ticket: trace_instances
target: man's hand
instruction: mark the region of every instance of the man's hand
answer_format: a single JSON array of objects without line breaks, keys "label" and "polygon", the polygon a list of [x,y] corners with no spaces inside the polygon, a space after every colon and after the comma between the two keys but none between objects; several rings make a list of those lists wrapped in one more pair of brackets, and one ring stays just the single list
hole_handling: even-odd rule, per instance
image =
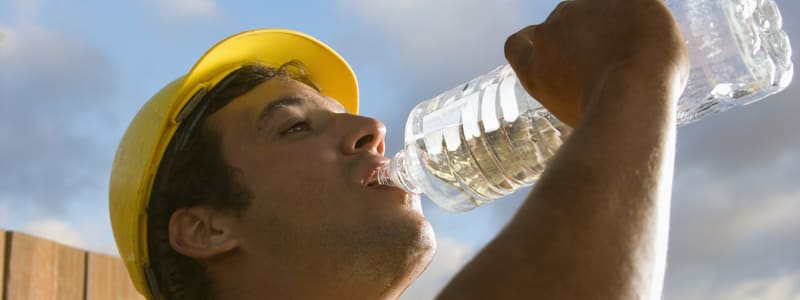
[{"label": "man's hand", "polygon": [[506,56],[526,90],[558,118],[570,126],[575,127],[590,101],[594,90],[611,68],[626,67],[626,78],[633,84],[640,80],[649,81],[675,82],[680,89],[684,86],[689,70],[688,58],[680,32],[671,14],[661,0],[573,0],[561,2],[544,23],[527,27],[508,38],[505,47]]},{"label": "man's hand", "polygon": [[544,24],[527,28],[510,37],[506,45],[507,57],[527,90],[560,119],[575,128],[556,154],[520,209],[504,230],[473,259],[450,283],[440,296],[446,299],[660,299],[665,267],[672,173],[674,160],[676,103],[687,77],[688,63],[684,44],[674,20],[660,0],[575,0],[561,3]]}]

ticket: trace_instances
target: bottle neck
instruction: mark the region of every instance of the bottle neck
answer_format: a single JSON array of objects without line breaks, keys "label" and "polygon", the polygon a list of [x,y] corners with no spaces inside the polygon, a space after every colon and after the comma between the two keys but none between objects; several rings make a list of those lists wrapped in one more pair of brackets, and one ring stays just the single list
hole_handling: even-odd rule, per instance
[{"label": "bottle neck", "polygon": [[413,178],[407,164],[408,155],[406,149],[401,149],[389,162],[378,168],[376,176],[379,184],[386,185],[392,185],[401,188],[410,193],[417,194],[422,193],[418,184],[413,183]]}]

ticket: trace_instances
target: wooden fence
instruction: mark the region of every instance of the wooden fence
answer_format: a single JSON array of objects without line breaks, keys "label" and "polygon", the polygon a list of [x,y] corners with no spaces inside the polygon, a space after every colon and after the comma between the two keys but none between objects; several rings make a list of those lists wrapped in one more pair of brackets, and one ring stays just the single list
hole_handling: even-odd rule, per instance
[{"label": "wooden fence", "polygon": [[22,233],[0,230],[0,290],[1,300],[47,300],[51,299],[70,300],[144,299],[134,288],[120,259],[111,256],[86,251]]}]

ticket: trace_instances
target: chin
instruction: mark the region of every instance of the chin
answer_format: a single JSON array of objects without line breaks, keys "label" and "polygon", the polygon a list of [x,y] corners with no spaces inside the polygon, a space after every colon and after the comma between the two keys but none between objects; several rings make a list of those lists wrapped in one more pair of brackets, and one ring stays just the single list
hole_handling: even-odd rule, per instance
[{"label": "chin", "polygon": [[418,238],[414,246],[412,251],[409,251],[404,278],[408,280],[408,285],[414,282],[432,262],[437,246],[435,235],[433,230],[429,223],[426,221],[424,226],[420,226]]},{"label": "chin", "polygon": [[424,262],[423,269],[426,268],[433,258],[437,248],[437,244],[436,240],[435,233],[430,223],[426,219],[425,224],[421,230],[421,237],[420,241],[423,246],[420,250],[426,254],[421,258]]},{"label": "chin", "polygon": [[423,215],[421,209],[416,209],[407,206],[403,212],[387,219],[386,220],[385,226],[393,227],[390,231],[398,243],[394,246],[398,252],[402,252],[406,253],[411,261],[423,261],[423,268],[428,264],[436,248],[436,240],[434,231],[431,224]]},{"label": "chin", "polygon": [[412,265],[414,266],[415,272],[421,273],[429,264],[432,260],[437,246],[435,233],[431,224],[420,214],[416,215],[420,218],[415,218],[412,226],[415,233],[415,238],[409,242],[409,258]]},{"label": "chin", "polygon": [[335,236],[330,234],[325,238],[332,238],[338,243],[346,245],[346,254],[350,258],[340,261],[347,261],[347,268],[352,268],[359,274],[366,276],[373,282],[380,282],[387,287],[400,288],[400,292],[419,276],[431,262],[436,248],[436,240],[431,224],[419,213],[410,209],[404,209],[401,213],[395,208],[386,210],[381,213],[373,212],[366,223],[360,223],[357,228],[352,228],[348,234]]}]

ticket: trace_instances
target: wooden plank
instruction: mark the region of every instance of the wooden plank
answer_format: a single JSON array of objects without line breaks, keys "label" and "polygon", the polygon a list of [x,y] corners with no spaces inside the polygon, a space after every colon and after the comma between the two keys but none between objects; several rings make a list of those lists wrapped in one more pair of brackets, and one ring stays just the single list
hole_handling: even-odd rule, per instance
[{"label": "wooden plank", "polygon": [[6,243],[10,244],[8,256],[8,269],[6,281],[6,299],[49,299],[84,300],[85,258],[85,252],[79,249],[66,246],[57,243],[18,232],[12,232],[8,237]]},{"label": "wooden plank", "polygon": [[119,259],[111,256],[90,252],[88,256],[87,285],[87,300],[103,300],[108,299],[131,300],[140,300],[145,298],[138,293],[130,280],[126,269],[123,262]]},{"label": "wooden plank", "polygon": [[6,271],[5,264],[6,257],[5,253],[6,243],[5,245],[6,234],[5,230],[0,228],[0,298],[4,297],[3,296],[4,290],[4,281],[5,283],[4,275]]}]

